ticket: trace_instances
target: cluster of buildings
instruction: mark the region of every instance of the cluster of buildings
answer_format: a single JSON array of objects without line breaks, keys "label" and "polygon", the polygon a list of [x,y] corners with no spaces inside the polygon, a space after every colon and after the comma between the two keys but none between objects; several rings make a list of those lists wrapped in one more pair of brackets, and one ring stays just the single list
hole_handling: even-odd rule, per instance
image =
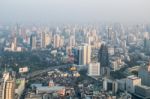
[{"label": "cluster of buildings", "polygon": [[137,97],[134,99],[149,99],[150,97],[150,89],[149,80],[150,82],[149,78],[150,74],[149,70],[150,66],[148,65],[149,66],[144,66],[140,68],[138,72],[138,76],[132,75],[122,79],[111,79],[105,78],[103,81],[103,88],[105,91],[109,91],[113,93],[114,95],[118,93],[116,92],[128,92],[128,95],[129,93],[131,98],[132,96]]},{"label": "cluster of buildings", "polygon": [[3,76],[0,80],[0,99],[20,99],[22,94],[23,94],[23,92],[25,88],[25,78],[16,79],[15,74],[14,72],[5,72],[4,71]]},{"label": "cluster of buildings", "polygon": [[[30,27],[32,28],[18,27],[11,30],[15,32],[13,32],[7,37],[10,39],[5,39],[4,46],[4,51],[20,52],[23,51],[50,51],[52,56],[57,56],[59,60],[55,61],[63,61],[64,56],[69,60],[75,64],[76,68],[81,68],[87,70],[86,75],[87,76],[101,83],[101,87],[98,91],[90,87],[95,85],[93,84],[81,84],[79,83],[75,85],[80,93],[80,97],[87,99],[97,98],[98,99],[130,99],[136,97],[146,99],[150,98],[150,66],[142,66],[140,65],[150,60],[149,59],[150,45],[149,34],[150,30],[148,30],[146,25],[130,26],[125,26],[121,24],[115,24],[107,26],[103,24],[99,26],[97,25],[88,25],[84,26],[76,25],[72,26],[72,25],[61,26],[56,28],[42,27]],[[53,78],[54,82],[50,81],[46,86],[41,84],[31,84],[32,91],[26,95],[25,99],[48,99],[54,96],[57,97],[66,97],[69,91],[73,94],[67,96],[79,97],[74,85],[67,87],[62,82],[61,85],[53,83],[58,80]],[[58,78],[67,83],[72,80],[69,79],[73,78],[77,79],[83,76],[77,70],[72,72],[58,72],[53,74],[57,74],[55,78],[60,77]],[[120,73],[125,76],[123,79],[113,77],[113,73],[119,72],[121,69],[128,70],[128,68],[133,66],[135,63],[141,66],[136,76],[129,73],[124,74],[124,71]],[[6,98],[7,86],[7,82],[14,83],[14,79],[10,79],[6,77],[2,82],[6,84],[2,84],[5,91],[2,92],[2,96]],[[17,90],[23,90],[24,82],[25,81],[21,80],[19,85],[15,93],[18,94],[18,98],[22,92]],[[49,77],[51,77],[51,72],[49,72]],[[14,90],[14,85],[10,85]],[[10,97],[15,97],[14,96],[10,94],[9,98]],[[117,76],[122,76],[118,73]],[[44,79],[49,79],[45,77]]]}]

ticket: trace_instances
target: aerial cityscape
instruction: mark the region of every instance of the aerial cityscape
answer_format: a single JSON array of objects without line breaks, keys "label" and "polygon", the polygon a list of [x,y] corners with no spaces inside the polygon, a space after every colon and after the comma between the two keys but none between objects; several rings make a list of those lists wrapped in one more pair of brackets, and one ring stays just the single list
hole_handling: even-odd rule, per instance
[{"label": "aerial cityscape", "polygon": [[98,0],[55,0],[13,0],[7,1],[0,1],[0,99],[150,99],[150,19],[150,11],[148,14],[150,2],[146,0],[114,0],[110,1]]}]

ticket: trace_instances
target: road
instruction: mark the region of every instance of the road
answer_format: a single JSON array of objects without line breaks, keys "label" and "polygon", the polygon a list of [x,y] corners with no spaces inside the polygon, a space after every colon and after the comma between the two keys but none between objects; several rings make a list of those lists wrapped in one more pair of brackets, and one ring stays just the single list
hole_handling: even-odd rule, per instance
[{"label": "road", "polygon": [[63,68],[70,67],[72,65],[70,64],[66,65],[62,65],[50,67],[45,69],[36,71],[28,74],[26,78],[27,79],[29,79],[39,75],[47,72],[55,69]]}]

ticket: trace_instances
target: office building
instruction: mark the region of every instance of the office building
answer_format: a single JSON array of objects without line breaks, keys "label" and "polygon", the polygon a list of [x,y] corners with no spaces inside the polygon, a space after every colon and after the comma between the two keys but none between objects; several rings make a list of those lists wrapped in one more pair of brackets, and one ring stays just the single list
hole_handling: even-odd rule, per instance
[{"label": "office building", "polygon": [[41,35],[41,48],[46,48],[46,41],[45,43],[46,39],[46,35],[45,32],[42,32]]},{"label": "office building", "polygon": [[139,97],[139,98],[146,99],[150,99],[150,87],[142,85],[138,85],[136,86],[135,87],[135,95]]},{"label": "office building", "polygon": [[91,62],[88,66],[88,75],[91,76],[100,76],[100,63],[98,62],[93,62],[92,64]]},{"label": "office building", "polygon": [[135,93],[135,86],[140,85],[141,85],[141,78],[137,77],[136,77],[132,75],[133,76],[128,76],[126,80],[126,90],[131,93]]},{"label": "office building", "polygon": [[14,99],[15,95],[15,80],[9,73],[5,72],[3,75],[3,77],[0,81],[0,99]]},{"label": "office building", "polygon": [[111,79],[104,78],[103,83],[103,90],[107,91],[111,91],[114,96],[117,92],[118,90],[118,85],[117,81],[109,80]]},{"label": "office building", "polygon": [[98,53],[98,59],[101,65],[101,67],[108,67],[109,65],[109,60],[108,47],[104,44],[102,44],[100,49]]},{"label": "office building", "polygon": [[56,34],[55,33],[53,41],[54,45],[54,48],[59,48],[60,46],[60,35]]},{"label": "office building", "polygon": [[141,67],[138,73],[139,77],[141,78],[142,82],[143,85],[150,86],[150,64],[149,62],[148,66],[145,66]]},{"label": "office building", "polygon": [[79,58],[78,56],[79,60],[79,65],[86,65],[90,63],[91,61],[91,46],[87,44],[85,44],[81,45],[78,49],[79,53],[78,51],[79,56],[78,54]]},{"label": "office building", "polygon": [[75,36],[70,36],[69,39],[69,46],[71,47],[75,46]]},{"label": "office building", "polygon": [[45,36],[45,45],[47,48],[48,44],[49,46],[51,42],[51,38],[50,34],[46,33]]},{"label": "office building", "polygon": [[144,49],[146,53],[149,53],[150,51],[150,39],[149,38],[145,38],[144,41]]},{"label": "office building", "polygon": [[104,44],[102,44],[99,50],[98,55],[98,61],[100,62],[101,68],[101,75],[104,76],[109,76],[110,71],[109,66],[109,60],[108,47]]},{"label": "office building", "polygon": [[5,91],[4,99],[14,99],[15,95],[15,82],[13,78],[9,78],[6,82]]},{"label": "office building", "polygon": [[36,37],[35,35],[31,35],[30,40],[30,42],[31,50],[35,50],[37,46],[37,42]]}]

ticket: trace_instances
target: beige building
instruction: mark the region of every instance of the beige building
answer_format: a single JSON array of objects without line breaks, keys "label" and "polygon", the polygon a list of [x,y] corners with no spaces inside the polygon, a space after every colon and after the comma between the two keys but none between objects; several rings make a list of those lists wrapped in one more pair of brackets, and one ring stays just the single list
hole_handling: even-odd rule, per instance
[{"label": "beige building", "polygon": [[10,78],[7,82],[6,80],[5,92],[4,99],[14,99],[15,91],[15,81],[14,80]]},{"label": "beige building", "polygon": [[64,44],[64,37],[57,34],[55,34],[53,40],[54,48],[58,48],[63,46]]},{"label": "beige building", "polygon": [[90,63],[88,66],[88,75],[91,76],[100,76],[100,63],[98,62],[93,62],[95,63]]},{"label": "beige building", "polygon": [[3,77],[0,82],[0,99],[14,99],[15,95],[15,79],[11,77],[12,76],[8,73],[4,73],[3,76]]},{"label": "beige building", "polygon": [[91,61],[91,46],[87,44],[83,44],[82,46],[79,46],[79,65],[86,65],[90,63]]},{"label": "beige building", "polygon": [[75,36],[70,36],[69,39],[69,44],[67,44],[71,47],[75,46]]},{"label": "beige building", "polygon": [[46,33],[45,36],[45,46],[48,46],[51,42],[51,38],[50,34]]},{"label": "beige building", "polygon": [[133,76],[128,76],[126,80],[126,90],[131,93],[135,93],[135,86],[137,85],[141,85],[141,78]]}]

